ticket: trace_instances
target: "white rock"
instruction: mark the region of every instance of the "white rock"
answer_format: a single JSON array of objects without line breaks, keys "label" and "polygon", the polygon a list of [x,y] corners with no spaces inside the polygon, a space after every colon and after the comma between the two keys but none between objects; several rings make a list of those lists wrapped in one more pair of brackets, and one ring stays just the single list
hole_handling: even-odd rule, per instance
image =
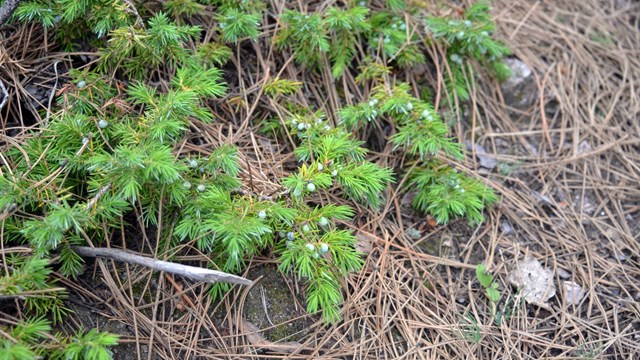
[{"label": "white rock", "polygon": [[550,306],[545,302],[556,295],[556,288],[553,282],[553,271],[542,267],[541,263],[538,260],[528,257],[518,262],[516,266],[509,274],[507,280],[513,285],[517,287],[527,303],[534,304],[547,309]]},{"label": "white rock", "polygon": [[580,285],[574,282],[570,281],[563,281],[563,294],[565,300],[568,305],[576,305],[580,303],[585,294],[585,292]]}]

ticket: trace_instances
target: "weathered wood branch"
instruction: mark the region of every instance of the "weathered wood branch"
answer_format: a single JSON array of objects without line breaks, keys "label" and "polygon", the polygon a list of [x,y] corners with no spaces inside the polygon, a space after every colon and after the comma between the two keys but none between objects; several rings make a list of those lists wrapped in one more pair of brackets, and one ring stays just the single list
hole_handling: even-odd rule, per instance
[{"label": "weathered wood branch", "polygon": [[143,266],[156,270],[179,275],[198,281],[210,283],[222,282],[241,285],[253,285],[251,280],[238,276],[219,271],[174,263],[155,259],[135,254],[124,250],[111,248],[95,248],[80,246],[73,246],[72,249],[81,256],[100,258],[106,258],[127,263]]},{"label": "weathered wood branch", "polygon": [[13,13],[19,4],[19,3],[23,1],[24,0],[6,0],[3,5],[0,6],[0,26],[2,26],[9,18]]}]

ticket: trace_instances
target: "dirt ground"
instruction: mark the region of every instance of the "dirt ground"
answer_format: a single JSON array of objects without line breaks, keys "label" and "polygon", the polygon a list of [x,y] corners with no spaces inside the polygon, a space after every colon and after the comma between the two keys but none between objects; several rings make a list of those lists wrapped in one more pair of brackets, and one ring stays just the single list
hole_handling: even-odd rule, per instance
[{"label": "dirt ground", "polygon": [[[299,299],[302,284],[280,276],[270,290],[234,289],[218,304],[207,298],[202,285],[177,283],[141,268],[99,261],[78,282],[63,281],[71,290],[71,299],[92,312],[95,318],[79,316],[74,321],[124,334],[124,343],[116,358],[139,359],[321,358],[328,359],[639,359],[640,351],[640,2],[620,0],[495,0],[492,5],[500,36],[532,73],[513,89],[481,74],[454,127],[454,135],[468,145],[467,161],[456,166],[488,182],[502,197],[498,205],[487,211],[485,224],[472,229],[463,221],[440,227],[410,209],[411,194],[389,192],[387,204],[376,214],[361,207],[353,226],[367,255],[365,270],[345,281],[344,322],[328,327],[317,317],[305,315]],[[267,191],[290,163],[287,150],[252,132],[250,124],[234,127],[229,123],[203,126],[199,135],[201,151],[216,142],[238,143],[245,164],[242,175]],[[507,279],[525,258],[536,259],[549,274],[557,293],[542,304],[529,304]],[[24,83],[44,83],[67,65],[38,60],[38,52],[22,53],[21,49],[38,39],[24,37],[23,42],[6,45],[5,65],[40,67],[39,75],[19,79]],[[475,265],[483,262],[496,278],[503,298],[495,307],[487,299],[475,276]],[[253,260],[246,275],[271,277],[262,268],[273,267],[273,258],[266,254]],[[442,73],[403,73],[409,84],[442,82]],[[382,146],[374,158],[379,164],[395,166],[402,160]],[[327,113],[335,113],[335,93],[326,101],[318,101]],[[238,74],[249,85],[259,82],[248,73]],[[291,62],[282,70],[295,79],[295,65]],[[274,304],[290,302],[279,315]],[[321,97],[312,86],[308,91],[310,99]],[[34,95],[37,101],[48,102],[47,95]],[[291,334],[279,330],[283,325],[296,330]],[[277,60],[261,57],[260,64]],[[19,71],[3,71],[3,78]],[[185,143],[184,152],[197,146]],[[141,234],[153,240],[154,234]]]}]

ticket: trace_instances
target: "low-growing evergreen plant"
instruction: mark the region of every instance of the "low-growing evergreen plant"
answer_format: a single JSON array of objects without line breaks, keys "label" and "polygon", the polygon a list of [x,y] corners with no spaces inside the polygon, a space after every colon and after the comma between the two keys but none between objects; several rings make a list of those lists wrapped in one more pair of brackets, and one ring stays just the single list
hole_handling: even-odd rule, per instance
[{"label": "low-growing evergreen plant", "polygon": [[[386,140],[413,165],[403,190],[415,190],[414,206],[442,223],[463,215],[472,223],[481,223],[484,207],[497,201],[496,195],[482,183],[454,170],[448,163],[464,157],[430,98],[413,96],[410,85],[394,80],[394,67],[407,68],[428,61],[419,32],[447,48],[450,71],[449,92],[464,100],[471,67],[465,66],[470,58],[490,67],[501,78],[507,74],[501,60],[509,51],[489,36],[494,29],[485,3],[474,4],[458,19],[421,17],[419,11],[401,0],[319,8],[314,11],[286,7],[280,14],[261,1],[241,0],[200,1],[174,0],[163,2],[162,12],[145,7],[139,12],[131,2],[38,0],[23,2],[13,17],[19,21],[38,21],[48,28],[70,29],[100,45],[95,66],[70,70],[68,84],[59,92],[57,113],[32,137],[6,151],[0,169],[0,217],[4,222],[3,238],[6,244],[27,244],[34,253],[27,257],[16,254],[7,258],[0,282],[0,293],[23,298],[32,318],[5,330],[13,337],[0,343],[16,359],[30,359],[51,346],[65,358],[109,358],[107,347],[118,338],[92,330],[48,346],[35,341],[51,329],[45,315],[58,322],[69,313],[64,307],[64,293],[49,276],[53,264],[61,275],[75,277],[83,271],[84,259],[73,250],[75,245],[103,245],[126,213],[137,213],[145,227],[163,224],[160,240],[170,248],[190,241],[223,271],[240,273],[249,258],[272,248],[278,256],[280,269],[305,281],[308,312],[321,312],[326,322],[339,322],[343,279],[363,266],[363,256],[356,251],[354,234],[341,225],[355,216],[352,206],[318,202],[318,193],[342,197],[345,202],[375,210],[385,203],[385,189],[395,182],[393,173],[409,169],[390,169],[370,161],[364,135],[378,122],[391,126]],[[282,191],[267,197],[243,189],[238,147],[223,143],[206,153],[177,151],[193,127],[220,121],[211,109],[227,101],[228,86],[221,68],[246,45],[264,39],[314,71],[329,64],[333,78],[354,74],[356,83],[368,89],[365,101],[354,103],[346,97],[337,115],[297,105],[291,100],[302,93],[306,84],[280,76],[269,78],[260,84],[265,95],[288,111],[283,116],[255,124],[259,129],[290,146],[298,162],[278,183]],[[200,16],[215,24],[217,32],[212,41],[203,41],[203,28],[190,20]],[[228,284],[215,284],[210,293],[217,297],[230,288]]]}]

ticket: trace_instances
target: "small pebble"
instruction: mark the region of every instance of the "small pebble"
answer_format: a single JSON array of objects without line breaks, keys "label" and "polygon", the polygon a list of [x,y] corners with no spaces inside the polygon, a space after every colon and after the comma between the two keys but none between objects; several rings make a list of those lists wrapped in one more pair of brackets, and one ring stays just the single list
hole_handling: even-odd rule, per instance
[{"label": "small pebble", "polygon": [[561,279],[566,280],[571,278],[571,274],[565,270],[561,268],[557,268],[556,272],[557,274]]},{"label": "small pebble", "polygon": [[502,230],[505,235],[508,235],[513,233],[513,229],[509,222],[507,221],[503,221],[501,224]]}]

